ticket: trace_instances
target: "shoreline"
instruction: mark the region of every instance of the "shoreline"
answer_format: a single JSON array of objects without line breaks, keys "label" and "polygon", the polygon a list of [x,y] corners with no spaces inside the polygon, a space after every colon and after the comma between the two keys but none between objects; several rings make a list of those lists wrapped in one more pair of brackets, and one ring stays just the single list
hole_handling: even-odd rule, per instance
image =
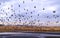
[{"label": "shoreline", "polygon": [[0,32],[60,32],[60,26],[58,27],[59,26],[55,27],[57,26],[52,27],[40,26],[42,27],[30,26],[0,26]]}]

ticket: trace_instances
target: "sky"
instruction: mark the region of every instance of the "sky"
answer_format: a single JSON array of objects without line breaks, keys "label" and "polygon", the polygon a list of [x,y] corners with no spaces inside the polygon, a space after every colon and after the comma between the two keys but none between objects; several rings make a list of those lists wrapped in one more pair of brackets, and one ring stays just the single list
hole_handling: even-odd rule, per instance
[{"label": "sky", "polygon": [[58,0],[0,0],[0,22],[5,23],[6,22],[8,24],[12,24],[13,21],[13,25],[15,22],[15,24],[24,25],[29,25],[42,26],[59,26],[60,24],[60,6],[59,8],[60,4],[60,1]]}]

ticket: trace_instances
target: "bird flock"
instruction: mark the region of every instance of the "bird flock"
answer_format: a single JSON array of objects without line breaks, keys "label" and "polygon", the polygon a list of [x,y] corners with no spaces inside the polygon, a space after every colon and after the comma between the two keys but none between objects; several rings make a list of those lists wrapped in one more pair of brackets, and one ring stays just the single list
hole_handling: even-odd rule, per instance
[{"label": "bird flock", "polygon": [[[56,7],[59,5],[53,3],[57,3],[52,0],[51,1],[45,0],[11,0],[7,2],[6,1],[4,2],[0,2],[0,23],[4,24],[5,25],[22,25],[35,26],[59,26],[60,24],[60,16],[58,11],[57,13],[58,8]],[[53,2],[52,3],[52,1],[53,1]],[[53,5],[52,6],[52,4],[53,4]]]}]

